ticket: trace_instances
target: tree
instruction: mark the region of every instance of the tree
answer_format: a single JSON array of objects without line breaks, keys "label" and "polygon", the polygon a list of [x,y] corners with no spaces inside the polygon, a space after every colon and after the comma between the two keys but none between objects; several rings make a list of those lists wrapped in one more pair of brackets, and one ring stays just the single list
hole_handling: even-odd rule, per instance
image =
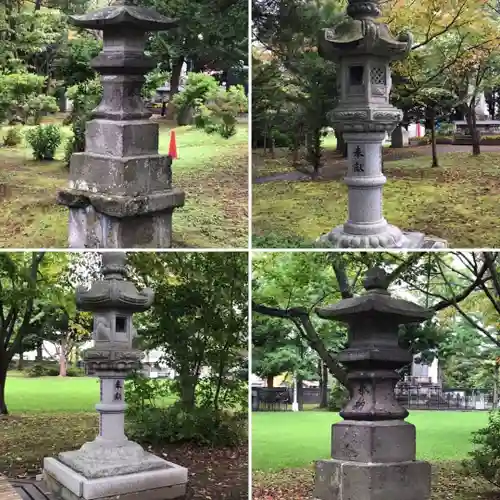
[{"label": "tree", "polygon": [[217,409],[230,401],[241,388],[243,383],[239,374],[245,363],[245,350],[247,343],[247,258],[245,254],[231,253],[147,253],[131,254],[131,263],[140,282],[153,287],[155,291],[155,300],[152,309],[144,314],[138,325],[138,332],[141,336],[141,345],[146,349],[161,349],[163,353],[162,359],[176,374],[176,383],[181,406],[188,410],[198,405],[208,406]]},{"label": "tree", "polygon": [[42,284],[43,279],[40,275],[40,268],[45,256],[45,252],[34,252],[30,254],[25,253],[15,254],[0,253],[0,414],[8,414],[5,398],[5,387],[8,368],[14,354],[18,352],[24,336],[30,332],[30,326],[34,319],[35,303],[38,291]]},{"label": "tree", "polygon": [[248,59],[248,13],[247,3],[243,0],[176,0],[175,2],[163,0],[141,0],[141,5],[152,7],[165,16],[179,20],[178,28],[155,34],[150,38],[149,49],[152,56],[157,60],[162,62],[171,73],[170,81],[171,95],[175,95],[178,91],[182,66],[186,62],[190,62],[192,66],[191,71],[199,72],[205,68],[227,70],[236,65],[245,64]]},{"label": "tree", "polygon": [[[446,254],[436,253],[387,254],[353,253],[311,254],[304,253],[288,254],[269,254],[254,261],[253,313],[289,320],[308,345],[316,351],[331,373],[341,383],[345,383],[345,371],[335,358],[334,353],[341,348],[345,339],[345,332],[335,331],[330,324],[321,323],[313,312],[317,305],[332,302],[351,297],[360,291],[360,278],[372,265],[381,265],[388,270],[390,283],[404,291],[413,293],[416,301],[437,313],[435,319],[418,326],[410,326],[400,330],[400,344],[414,354],[419,354],[427,360],[431,360],[451,330],[446,327],[449,315],[453,308],[472,326],[478,335],[483,335],[496,345],[500,344],[489,325],[498,324],[498,313],[500,309],[500,281],[498,277],[498,255],[486,252],[481,254],[471,253],[450,252]],[[479,322],[475,314],[479,305],[484,311]],[[336,344],[333,349],[327,344],[333,340]]]}]

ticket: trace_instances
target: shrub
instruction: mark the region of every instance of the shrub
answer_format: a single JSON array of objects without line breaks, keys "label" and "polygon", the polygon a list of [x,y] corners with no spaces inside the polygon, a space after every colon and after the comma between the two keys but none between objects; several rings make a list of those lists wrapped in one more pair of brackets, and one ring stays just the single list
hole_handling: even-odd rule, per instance
[{"label": "shrub", "polygon": [[26,376],[34,378],[38,377],[51,376],[59,376],[59,366],[52,364],[38,364],[40,363],[34,365],[26,371]]},{"label": "shrub", "polygon": [[500,487],[500,410],[492,410],[489,415],[488,426],[473,433],[472,438],[472,442],[475,446],[474,450],[468,453],[472,460],[464,461],[464,465],[468,470],[473,470],[495,486]]},{"label": "shrub", "polygon": [[221,410],[217,411],[212,408],[195,408],[188,411],[177,404],[164,409],[152,407],[147,407],[142,411],[129,416],[127,423],[127,433],[130,439],[152,444],[189,442],[201,446],[227,446],[231,447],[241,445],[247,438],[247,426],[246,411],[241,413],[232,413]]},{"label": "shrub", "polygon": [[140,373],[136,372],[129,376],[125,385],[125,395],[128,406],[128,413],[142,412],[146,406],[156,406],[156,399],[172,394],[172,381],[168,379],[152,379],[144,376]]},{"label": "shrub", "polygon": [[60,144],[62,139],[60,127],[50,124],[52,125],[40,125],[28,130],[26,134],[26,139],[33,150],[33,157],[37,160],[53,160],[57,149]]},{"label": "shrub", "polygon": [[164,85],[164,83],[170,79],[170,73],[162,70],[158,68],[156,68],[145,75],[145,80],[141,90],[141,94],[142,98],[148,100],[153,98],[156,94],[156,89],[159,87]]},{"label": "shrub", "polygon": [[217,132],[224,138],[228,139],[236,133],[237,118],[239,114],[245,112],[248,106],[248,101],[242,86],[233,86],[227,91],[221,87],[211,91],[207,94],[205,103],[198,100],[196,104],[195,122],[196,128],[203,128],[208,134]]},{"label": "shrub", "polygon": [[21,127],[20,127],[15,126],[8,129],[4,137],[4,146],[11,147],[17,146],[18,145],[22,142],[22,138]]},{"label": "shrub", "polygon": [[349,399],[349,393],[347,389],[343,386],[339,384],[336,384],[331,387],[328,403],[328,407],[329,411],[333,411],[337,412],[341,410],[347,403]]},{"label": "shrub", "polygon": [[68,367],[66,371],[66,375],[69,377],[80,377],[85,376],[85,370],[81,368],[73,367]]},{"label": "shrub", "polygon": [[0,88],[2,91],[0,94],[0,122],[5,120],[9,123],[19,122],[24,123],[28,123],[31,119],[34,124],[38,124],[42,115],[46,113],[53,113],[58,111],[57,100],[52,96],[46,95],[46,79],[45,77],[26,72],[19,73],[0,74]]},{"label": "shrub", "polygon": [[102,85],[99,78],[90,79],[68,88],[67,97],[72,100],[73,104],[72,112],[65,121],[65,124],[72,124],[72,138],[66,143],[64,160],[68,166],[71,156],[74,152],[83,152],[85,149],[85,131],[86,123],[91,117],[92,112],[98,105],[102,98]]},{"label": "shrub", "polygon": [[188,73],[185,87],[183,91],[173,96],[172,101],[177,113],[177,120],[180,126],[188,110],[206,102],[208,93],[218,90],[218,83],[212,76],[201,73]]}]

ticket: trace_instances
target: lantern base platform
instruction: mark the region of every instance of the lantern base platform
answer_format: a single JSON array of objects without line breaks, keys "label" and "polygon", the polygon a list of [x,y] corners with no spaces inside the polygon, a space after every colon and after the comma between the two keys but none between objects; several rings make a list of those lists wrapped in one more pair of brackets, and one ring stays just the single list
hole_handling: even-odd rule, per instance
[{"label": "lantern base platform", "polygon": [[132,473],[120,474],[105,477],[89,478],[67,466],[55,458],[44,458],[43,478],[45,483],[56,499],[65,500],[114,500],[118,497],[122,500],[152,500],[185,499],[188,477],[188,469],[164,460],[163,468],[159,468]]},{"label": "lantern base platform", "polygon": [[428,462],[418,461],[412,461],[393,463],[363,463],[333,459],[317,461],[315,483],[313,495],[314,500],[429,500],[431,491],[431,467]]},{"label": "lantern base platform", "polygon": [[404,249],[438,249],[447,248],[447,244],[446,240],[434,237],[428,236],[418,232],[402,232],[394,226],[389,225],[385,231],[379,234],[353,234],[345,232],[343,224],[333,229],[328,233],[323,235],[319,238],[319,242],[330,247],[337,248],[356,248],[379,249],[385,248]]}]

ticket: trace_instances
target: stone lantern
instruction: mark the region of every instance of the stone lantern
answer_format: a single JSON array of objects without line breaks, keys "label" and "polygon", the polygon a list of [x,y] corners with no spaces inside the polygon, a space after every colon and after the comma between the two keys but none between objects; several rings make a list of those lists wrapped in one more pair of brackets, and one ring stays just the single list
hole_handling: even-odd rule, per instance
[{"label": "stone lantern", "polygon": [[170,98],[170,94],[171,90],[169,82],[164,82],[166,83],[162,86],[157,88],[156,91],[160,97],[162,105],[161,114],[162,118],[165,114],[166,108],[166,105]]},{"label": "stone lantern", "polygon": [[416,439],[415,426],[404,421],[409,412],[398,404],[394,394],[394,388],[400,377],[395,371],[412,362],[412,354],[400,347],[398,341],[398,325],[422,322],[432,317],[433,312],[405,300],[393,298],[387,290],[388,285],[386,272],[379,268],[368,270],[364,284],[366,291],[363,295],[343,300],[337,304],[315,310],[321,318],[343,322],[348,325],[348,347],[337,356],[347,371],[347,383],[351,399],[339,414],[345,420],[332,426],[331,460],[319,460],[316,464],[315,490],[313,496],[317,500],[428,500],[430,496],[431,467],[429,463],[416,460]]},{"label": "stone lantern", "polygon": [[53,493],[65,500],[110,500],[118,497],[122,500],[138,500],[142,498],[166,499],[185,498],[188,470],[145,451],[140,445],[128,440],[124,431],[124,422],[126,406],[124,399],[124,383],[127,375],[140,367],[142,352],[133,348],[133,340],[136,333],[132,323],[133,313],[147,310],[151,306],[154,296],[152,290],[146,288],[139,293],[132,282],[126,281],[126,253],[103,253],[103,279],[94,283],[89,290],[79,288],[76,295],[77,305],[80,310],[93,312],[94,318],[93,336],[94,346],[84,352],[86,370],[89,375],[97,375],[100,382],[100,401],[96,406],[99,416],[99,434],[94,441],[87,442],[78,450],[59,453],[58,458],[44,458],[44,480]]},{"label": "stone lantern", "polygon": [[344,180],[348,187],[348,221],[320,238],[326,245],[342,248],[419,248],[436,246],[436,241],[425,238],[423,234],[413,232],[405,233],[385,220],[382,211],[382,189],[387,179],[382,173],[382,145],[387,133],[391,133],[402,118],[402,112],[389,103],[391,80],[390,62],[405,57],[412,45],[412,37],[408,33],[396,39],[390,32],[386,24],[375,21],[380,15],[379,0],[349,0],[347,11],[348,17],[334,29],[324,29],[320,37],[319,52],[322,57],[338,63],[338,78],[339,104],[331,113],[329,118],[335,130],[342,133],[347,146],[349,167],[347,175]]},{"label": "stone lantern", "polygon": [[149,120],[151,113],[144,104],[141,93],[145,73],[154,68],[155,64],[144,52],[147,32],[171,29],[177,25],[176,21],[163,17],[153,10],[136,6],[134,0],[115,0],[111,6],[83,15],[69,17],[72,23],[81,28],[103,31],[103,50],[90,64],[100,73],[103,90],[102,101],[93,112],[93,119],[86,123],[85,152],[73,154],[71,158],[69,187],[58,192],[58,202],[69,207],[69,248],[166,248],[172,246],[172,214],[174,209],[184,204],[184,192],[172,185],[172,157],[158,154],[159,128],[157,123]]}]

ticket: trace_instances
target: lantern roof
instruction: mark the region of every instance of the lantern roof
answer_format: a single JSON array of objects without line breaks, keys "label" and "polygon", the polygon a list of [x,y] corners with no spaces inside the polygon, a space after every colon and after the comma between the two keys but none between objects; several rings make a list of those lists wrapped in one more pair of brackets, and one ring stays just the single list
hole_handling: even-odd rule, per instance
[{"label": "lantern roof", "polygon": [[316,313],[322,318],[336,320],[347,323],[352,323],[359,319],[359,314],[381,317],[391,318],[394,323],[400,324],[417,323],[429,319],[434,315],[434,311],[424,308],[419,305],[409,301],[392,297],[387,290],[389,284],[387,274],[383,269],[376,267],[369,270],[364,281],[365,292],[361,295],[356,297],[345,299],[336,304],[316,308]]}]

